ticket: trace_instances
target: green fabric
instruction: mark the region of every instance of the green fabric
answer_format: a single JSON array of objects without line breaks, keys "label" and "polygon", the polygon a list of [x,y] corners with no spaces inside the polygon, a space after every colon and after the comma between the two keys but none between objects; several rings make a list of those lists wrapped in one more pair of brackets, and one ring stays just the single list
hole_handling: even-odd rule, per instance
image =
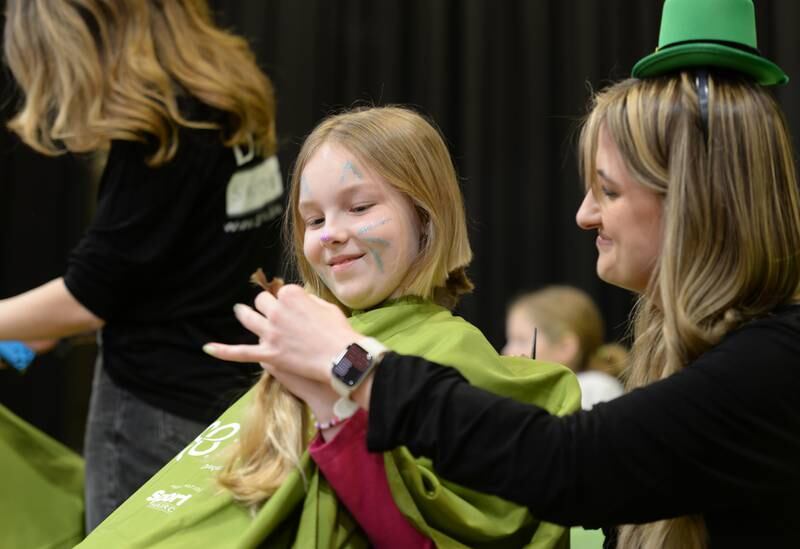
[{"label": "green fabric", "polygon": [[602,549],[605,539],[605,537],[601,529],[597,529],[587,530],[580,527],[574,527],[570,529],[570,545],[571,549]]},{"label": "green fabric", "polygon": [[[82,543],[80,548],[205,546],[238,548],[263,546],[276,547],[359,548],[368,546],[367,540],[306,453],[299,471],[294,472],[254,516],[214,485],[213,471],[224,458],[224,448],[233,440],[252,394],[248,393],[128,500]],[[475,385],[527,402],[543,405],[554,413],[563,414],[580,408],[580,393],[574,376],[562,366],[515,358],[500,357],[477,328],[436,305],[416,299],[403,299],[381,308],[352,315],[351,325],[364,335],[374,336],[396,352],[418,355],[459,369]],[[437,479],[428,459],[416,459],[403,448],[385,454],[386,473],[396,503],[413,524],[441,547],[567,547],[568,537],[562,527],[536,521],[523,507]]]},{"label": "green fabric", "polygon": [[84,511],[83,502],[84,468],[83,460],[77,454],[24,421],[0,404],[0,470],[2,474],[2,487],[0,491],[0,515],[3,526],[0,530],[0,548],[50,549],[73,547],[84,535]]}]

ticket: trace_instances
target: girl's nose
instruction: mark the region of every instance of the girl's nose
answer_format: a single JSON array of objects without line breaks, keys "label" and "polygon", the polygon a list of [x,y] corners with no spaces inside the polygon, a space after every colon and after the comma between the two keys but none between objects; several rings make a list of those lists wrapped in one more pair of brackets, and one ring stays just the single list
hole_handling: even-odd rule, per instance
[{"label": "girl's nose", "polygon": [[333,220],[327,220],[325,226],[320,235],[320,241],[323,246],[332,246],[339,245],[346,242],[348,239],[348,233],[347,228]]}]

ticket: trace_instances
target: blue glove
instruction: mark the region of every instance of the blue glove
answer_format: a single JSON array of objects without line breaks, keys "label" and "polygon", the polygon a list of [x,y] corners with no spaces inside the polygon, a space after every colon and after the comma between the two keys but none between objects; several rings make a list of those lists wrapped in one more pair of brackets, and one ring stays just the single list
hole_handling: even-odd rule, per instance
[{"label": "blue glove", "polygon": [[0,360],[2,360],[21,372],[25,371],[37,354],[32,349],[23,343],[18,341],[0,341]]}]

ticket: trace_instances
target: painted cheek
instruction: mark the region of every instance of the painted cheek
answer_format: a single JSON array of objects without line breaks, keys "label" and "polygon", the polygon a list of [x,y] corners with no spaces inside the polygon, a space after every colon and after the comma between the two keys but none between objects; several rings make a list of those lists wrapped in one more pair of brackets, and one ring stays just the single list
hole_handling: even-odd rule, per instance
[{"label": "painted cheek", "polygon": [[390,222],[390,218],[385,218],[377,221],[368,223],[356,229],[356,235],[364,244],[368,251],[380,273],[385,273],[384,255],[385,251],[391,246],[389,240],[374,236],[370,236],[374,230]]},{"label": "painted cheek", "polygon": [[389,218],[385,218],[378,221],[368,223],[357,228],[356,233],[359,237],[367,234],[379,227],[380,227],[390,222],[392,220]]},{"label": "painted cheek", "polygon": [[364,237],[362,239],[366,244],[368,250],[380,272],[384,272],[384,259],[383,254],[386,249],[390,247],[390,242],[386,239],[374,237]]}]

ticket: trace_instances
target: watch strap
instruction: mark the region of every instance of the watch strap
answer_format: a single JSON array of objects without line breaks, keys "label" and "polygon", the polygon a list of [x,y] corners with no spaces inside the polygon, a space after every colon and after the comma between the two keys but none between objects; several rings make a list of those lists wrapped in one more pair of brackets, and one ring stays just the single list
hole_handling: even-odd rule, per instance
[{"label": "watch strap", "polygon": [[354,415],[359,408],[359,405],[347,397],[342,397],[336,401],[333,407],[334,415],[341,420],[346,419]]}]

